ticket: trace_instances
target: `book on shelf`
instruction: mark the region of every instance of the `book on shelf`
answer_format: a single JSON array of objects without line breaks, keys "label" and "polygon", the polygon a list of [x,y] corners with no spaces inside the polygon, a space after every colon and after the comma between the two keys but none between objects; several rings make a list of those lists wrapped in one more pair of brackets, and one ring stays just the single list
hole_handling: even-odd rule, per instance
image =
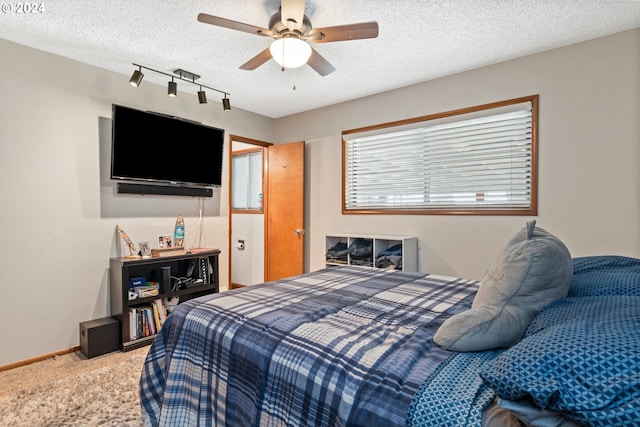
[{"label": "book on shelf", "polygon": [[129,308],[129,331],[131,340],[139,339],[157,334],[166,320],[167,316],[167,312],[166,307],[162,299],[157,299],[147,305]]},{"label": "book on shelf", "polygon": [[157,324],[158,329],[161,328],[162,324],[160,319],[158,309],[155,303],[152,306],[153,317],[155,324],[156,326]]},{"label": "book on shelf", "polygon": [[143,309],[145,316],[145,320],[147,324],[148,328],[148,331],[149,335],[155,335],[156,333],[156,329],[152,308],[150,307],[145,307]]},{"label": "book on shelf", "polygon": [[157,299],[153,301],[153,305],[154,309],[157,314],[160,327],[163,325],[166,320],[167,316],[167,310],[165,305],[162,299]]},{"label": "book on shelf", "polygon": [[130,340],[134,340],[138,337],[136,332],[137,328],[135,318],[135,309],[129,309],[129,328]]},{"label": "book on shelf", "polygon": [[142,310],[138,308],[135,309],[136,319],[136,326],[137,324],[136,333],[136,337],[138,338],[142,338],[146,336],[146,334],[144,324],[144,319],[142,315]]}]

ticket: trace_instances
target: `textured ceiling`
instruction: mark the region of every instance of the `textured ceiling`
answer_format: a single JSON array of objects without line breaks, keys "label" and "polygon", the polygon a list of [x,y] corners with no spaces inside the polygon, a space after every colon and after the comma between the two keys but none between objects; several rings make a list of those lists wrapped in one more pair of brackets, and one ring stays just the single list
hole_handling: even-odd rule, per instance
[{"label": "textured ceiling", "polygon": [[[198,82],[230,93],[232,106],[276,118],[349,100],[622,31],[640,26],[640,1],[519,0],[307,0],[305,13],[316,28],[375,20],[379,25],[379,38],[318,44],[312,46],[337,69],[323,78],[308,66],[283,72],[273,60],[252,71],[239,70],[239,66],[269,46],[271,39],[198,22],[197,15],[201,12],[265,28],[270,16],[279,9],[280,0],[171,1],[167,0],[54,0],[41,2],[45,10],[37,13],[16,13],[17,3],[4,3],[0,19],[0,38],[5,39],[121,73],[125,85],[134,68],[132,62],[170,73],[177,67],[202,75]],[[144,80],[166,85],[167,77],[147,72]],[[194,97],[198,87],[179,83],[179,92]],[[208,93],[209,102],[217,99],[216,95]]]}]

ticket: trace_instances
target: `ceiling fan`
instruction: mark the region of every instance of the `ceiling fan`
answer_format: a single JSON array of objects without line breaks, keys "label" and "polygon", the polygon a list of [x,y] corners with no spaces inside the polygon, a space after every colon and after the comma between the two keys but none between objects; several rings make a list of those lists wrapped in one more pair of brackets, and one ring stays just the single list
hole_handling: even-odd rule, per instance
[{"label": "ceiling fan", "polygon": [[203,13],[198,14],[198,21],[217,26],[273,38],[272,45],[239,67],[241,69],[252,71],[272,58],[282,67],[283,72],[287,68],[295,68],[307,64],[322,76],[332,73],[336,69],[307,42],[322,43],[361,39],[374,38],[378,36],[378,25],[375,21],[320,28],[313,28],[308,17],[304,15],[306,0],[282,0],[280,11],[272,15],[268,23],[268,28],[263,28]]}]

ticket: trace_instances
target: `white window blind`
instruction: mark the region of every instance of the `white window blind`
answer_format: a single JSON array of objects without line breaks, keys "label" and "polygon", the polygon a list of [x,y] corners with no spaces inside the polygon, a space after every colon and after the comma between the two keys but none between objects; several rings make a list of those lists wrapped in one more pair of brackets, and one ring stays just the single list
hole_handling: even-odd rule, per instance
[{"label": "white window blind", "polygon": [[389,209],[448,210],[530,210],[532,206],[532,107],[504,113],[492,114],[491,110],[483,111],[483,116],[462,120],[454,118],[448,122],[411,129],[349,139],[345,139],[345,210]]}]

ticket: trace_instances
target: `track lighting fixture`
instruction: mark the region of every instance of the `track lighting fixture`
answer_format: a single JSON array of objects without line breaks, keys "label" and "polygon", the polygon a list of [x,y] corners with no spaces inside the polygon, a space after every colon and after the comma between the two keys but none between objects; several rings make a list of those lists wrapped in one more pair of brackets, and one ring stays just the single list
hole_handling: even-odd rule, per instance
[{"label": "track lighting fixture", "polygon": [[176,97],[177,95],[177,83],[173,80],[173,76],[172,79],[169,83],[168,81],[168,96],[171,97]]},{"label": "track lighting fixture", "polygon": [[142,80],[144,76],[144,75],[141,71],[141,66],[138,70],[134,70],[134,71],[129,81],[129,84],[135,87],[138,87]]},{"label": "track lighting fixture", "polygon": [[198,94],[198,99],[200,104],[205,104],[207,103],[206,92],[202,90],[202,86],[200,86],[200,91],[198,91],[197,96]]},{"label": "track lighting fixture", "polygon": [[133,65],[139,69],[134,71],[129,81],[132,86],[138,87],[144,76],[141,69],[144,69],[170,77],[172,79],[168,83],[168,96],[173,97],[177,97],[177,84],[174,79],[180,80],[199,86],[199,90],[197,93],[199,104],[206,104],[207,102],[206,92],[202,89],[205,88],[224,94],[224,98],[222,99],[223,109],[226,111],[231,109],[230,100],[228,97],[229,93],[207,86],[194,82],[201,77],[196,74],[180,69],[174,70],[174,75],[153,69],[137,64],[133,63]]}]

